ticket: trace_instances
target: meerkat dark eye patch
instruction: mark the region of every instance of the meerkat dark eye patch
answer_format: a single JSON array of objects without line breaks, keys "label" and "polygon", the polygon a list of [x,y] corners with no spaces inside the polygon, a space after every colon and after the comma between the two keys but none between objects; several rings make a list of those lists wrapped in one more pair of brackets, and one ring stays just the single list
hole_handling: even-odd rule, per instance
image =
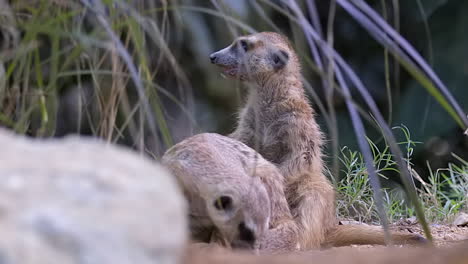
[{"label": "meerkat dark eye patch", "polygon": [[238,47],[244,51],[245,52],[247,52],[249,50],[250,46],[248,42],[246,41],[248,40],[240,40],[238,43]]},{"label": "meerkat dark eye patch", "polygon": [[278,70],[284,67],[287,63],[289,59],[289,56],[287,52],[283,50],[279,50],[273,54],[273,65],[276,70]]},{"label": "meerkat dark eye patch", "polygon": [[230,210],[232,207],[232,201],[231,197],[227,196],[222,196],[217,199],[216,199],[214,203],[214,207],[218,210]]}]

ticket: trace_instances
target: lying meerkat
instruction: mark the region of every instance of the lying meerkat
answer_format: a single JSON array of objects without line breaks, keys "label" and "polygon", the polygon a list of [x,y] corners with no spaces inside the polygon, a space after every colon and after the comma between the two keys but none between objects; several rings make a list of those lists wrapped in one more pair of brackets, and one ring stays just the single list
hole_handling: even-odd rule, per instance
[{"label": "lying meerkat", "polygon": [[[230,136],[257,150],[264,158],[278,166],[286,181],[285,192],[290,209],[300,229],[300,244],[302,249],[315,248],[323,246],[339,246],[353,244],[384,244],[384,235],[380,228],[356,225],[348,225],[338,226],[335,213],[335,192],[330,182],[323,173],[324,169],[322,154],[323,136],[314,117],[314,112],[308,102],[301,79],[301,69],[299,60],[287,38],[276,33],[264,32],[238,38],[229,46],[210,55],[211,61],[222,69],[225,75],[245,81],[250,85],[246,104],[242,107],[238,126]],[[417,234],[393,233],[392,237],[395,243],[410,243],[426,240]]]},{"label": "lying meerkat", "polygon": [[175,176],[180,184],[189,203],[190,228],[193,240],[203,242],[216,242],[232,248],[251,249],[259,249],[264,252],[277,252],[297,249],[297,226],[291,215],[283,190],[283,177],[275,166],[263,158],[255,151],[239,141],[217,134],[205,133],[188,138],[170,148],[163,156],[162,162]]}]

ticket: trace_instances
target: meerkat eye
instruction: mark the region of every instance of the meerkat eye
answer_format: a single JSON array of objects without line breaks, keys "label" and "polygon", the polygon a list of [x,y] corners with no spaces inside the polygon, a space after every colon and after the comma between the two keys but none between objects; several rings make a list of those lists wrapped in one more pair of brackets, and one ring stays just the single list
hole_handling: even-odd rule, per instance
[{"label": "meerkat eye", "polygon": [[217,199],[216,199],[214,203],[214,207],[218,210],[230,210],[232,207],[232,201],[231,197],[227,196],[222,196]]},{"label": "meerkat eye", "polygon": [[249,46],[246,40],[241,40],[240,43],[240,47],[245,51],[243,52],[247,52],[249,48]]}]

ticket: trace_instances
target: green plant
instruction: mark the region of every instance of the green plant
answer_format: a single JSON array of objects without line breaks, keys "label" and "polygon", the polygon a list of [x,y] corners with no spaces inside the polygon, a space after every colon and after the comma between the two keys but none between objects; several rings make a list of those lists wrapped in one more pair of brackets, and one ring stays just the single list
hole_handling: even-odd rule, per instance
[{"label": "green plant", "polygon": [[[44,137],[54,136],[58,129],[57,116],[71,107],[73,112],[72,132],[83,133],[83,126],[89,126],[88,133],[105,139],[110,142],[124,141],[145,152],[150,146],[146,141],[148,133],[156,138],[155,142],[163,144],[163,149],[173,144],[160,98],[174,101],[182,108],[186,107],[158,83],[157,79],[161,74],[161,64],[170,59],[169,68],[174,70],[174,76],[179,84],[183,84],[189,89],[190,85],[168,47],[165,37],[167,33],[167,5],[160,8],[154,7],[143,12],[143,7],[129,6],[120,1],[63,1],[25,1],[17,0],[1,9],[2,29],[7,28],[6,36],[11,35],[4,46],[12,48],[0,54],[0,69],[6,68],[0,79],[0,121],[2,125],[9,127],[20,133],[27,133],[33,136]],[[63,103],[67,94],[77,94],[71,102]],[[156,47],[163,52],[150,56],[150,51]],[[155,59],[155,64],[149,58]]]},{"label": "green plant", "polygon": [[[405,126],[396,127],[403,132],[406,139],[398,143],[404,148],[406,155],[406,161],[415,180],[420,186],[417,191],[428,221],[434,223],[449,223],[463,209],[468,209],[468,162],[455,155],[460,165],[450,163],[447,168],[432,170],[428,163],[428,180],[424,181],[411,167],[411,158],[415,144],[420,143],[411,140],[409,131]],[[344,147],[341,151],[340,160],[343,166],[343,177],[337,183],[337,189],[339,197],[337,205],[337,213],[340,218],[351,218],[358,221],[372,223],[380,223],[373,197],[373,192],[368,179],[366,167],[360,152]],[[415,216],[415,211],[400,188],[383,189],[384,196],[383,198],[388,220],[393,222]],[[373,162],[379,176],[386,179],[388,173],[399,173],[393,160],[393,156],[388,150],[388,145],[380,149],[369,139],[368,141],[373,153]]]},{"label": "green plant", "polygon": [[462,209],[466,210],[468,207],[468,162],[459,157],[454,155],[460,164],[449,164],[448,168],[443,168],[433,171],[429,164],[427,164],[429,175],[427,183],[420,177],[415,178],[421,183],[420,198],[426,205],[426,214],[428,218],[435,222],[444,222],[453,220],[453,217],[458,214]]}]

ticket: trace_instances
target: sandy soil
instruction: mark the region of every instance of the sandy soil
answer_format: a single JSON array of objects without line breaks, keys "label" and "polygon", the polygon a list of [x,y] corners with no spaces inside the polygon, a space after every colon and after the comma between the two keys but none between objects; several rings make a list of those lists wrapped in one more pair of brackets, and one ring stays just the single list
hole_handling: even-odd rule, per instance
[{"label": "sandy soil", "polygon": [[[308,264],[312,263],[321,264],[329,264],[333,263],[342,264],[374,264],[378,263],[395,264],[400,264],[404,263],[413,264],[468,264],[468,227],[459,227],[447,225],[437,225],[435,224],[430,226],[434,239],[435,249],[431,247],[407,246],[409,245],[390,247],[369,245],[332,248],[321,250],[313,250],[306,252],[295,252],[291,254],[279,255],[264,255],[254,256],[250,253],[247,254],[240,252],[233,253],[226,249],[216,246],[212,246],[192,247],[196,244],[191,245],[184,259],[183,263],[192,264],[237,264],[241,263],[246,264]],[[390,229],[423,234],[420,226],[416,223],[411,223],[406,222],[393,224]]]},{"label": "sandy soil", "polygon": [[[437,224],[432,224],[430,226],[434,244],[439,247],[452,246],[464,241],[468,241],[468,227],[459,227],[451,225]],[[396,231],[402,231],[406,232],[417,233],[424,236],[424,233],[420,225],[416,223],[412,223],[409,221],[401,221],[390,226],[390,229]],[[382,247],[384,246],[366,245],[354,245],[350,247],[357,248],[369,248]]]},{"label": "sandy soil", "polygon": [[[464,240],[468,240],[468,227],[458,227],[449,225],[434,224],[430,226],[431,230],[431,233],[433,237],[434,244],[438,246],[445,246],[445,245],[449,246],[453,244]],[[418,233],[423,235],[423,231],[419,224],[414,224],[412,225],[400,225],[396,226],[396,230],[405,230],[411,232]]]}]

